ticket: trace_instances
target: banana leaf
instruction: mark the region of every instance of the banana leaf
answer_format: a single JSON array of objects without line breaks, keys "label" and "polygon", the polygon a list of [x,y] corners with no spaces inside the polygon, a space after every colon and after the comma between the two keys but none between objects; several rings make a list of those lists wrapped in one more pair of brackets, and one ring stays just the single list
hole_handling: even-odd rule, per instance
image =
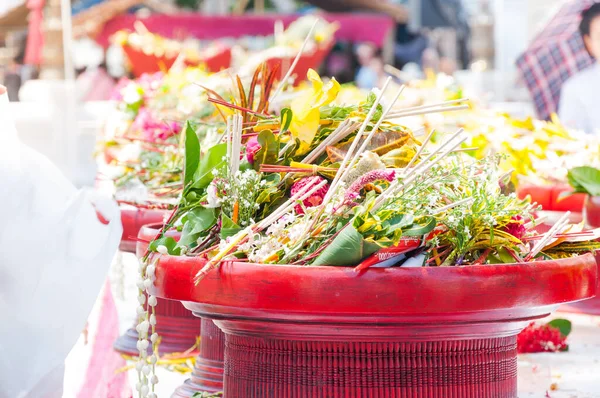
[{"label": "banana leaf", "polygon": [[363,260],[377,251],[382,248],[377,243],[365,240],[361,234],[349,223],[316,259],[311,265],[346,266],[355,266]]}]

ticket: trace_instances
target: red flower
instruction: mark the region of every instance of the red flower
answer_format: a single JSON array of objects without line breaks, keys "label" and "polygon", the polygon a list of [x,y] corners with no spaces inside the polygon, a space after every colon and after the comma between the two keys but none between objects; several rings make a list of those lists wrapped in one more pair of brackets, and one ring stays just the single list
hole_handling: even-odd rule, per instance
[{"label": "red flower", "polygon": [[[326,184],[310,196],[303,200],[304,207],[312,207],[316,206],[321,205],[330,185]],[[302,178],[297,181],[292,185],[291,190],[291,196],[293,196],[308,184],[315,186],[325,179],[319,176],[313,176],[309,177]],[[298,205],[294,208],[297,214],[305,214],[302,206]]]},{"label": "red flower", "polygon": [[247,141],[246,146],[246,155],[247,161],[251,164],[253,164],[255,154],[261,149],[261,145],[258,142],[256,137],[252,137]]},{"label": "red flower", "polygon": [[517,336],[517,347],[518,353],[558,352],[567,348],[566,339],[561,333],[559,329],[548,325],[537,325],[532,322]]},{"label": "red flower", "polygon": [[509,223],[504,229],[504,231],[514,236],[518,239],[522,239],[527,231],[524,225],[523,217],[519,215],[513,217]]}]

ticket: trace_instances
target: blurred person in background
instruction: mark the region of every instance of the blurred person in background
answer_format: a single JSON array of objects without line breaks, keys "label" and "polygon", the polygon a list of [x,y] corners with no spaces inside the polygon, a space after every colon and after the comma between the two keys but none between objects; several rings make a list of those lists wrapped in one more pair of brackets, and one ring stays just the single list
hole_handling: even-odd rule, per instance
[{"label": "blurred person in background", "polygon": [[7,90],[8,94],[12,101],[19,101],[19,91],[21,86],[28,80],[35,77],[34,68],[31,66],[24,64],[27,40],[27,31],[25,31],[16,35],[15,43],[16,45],[16,54],[7,66],[3,83]]},{"label": "blurred person in background", "polygon": [[559,108],[559,118],[566,126],[582,130],[589,134],[600,130],[600,112],[598,111],[600,90],[600,65],[597,61],[600,54],[600,3],[596,3],[583,12],[579,29],[588,52],[596,61],[593,65],[568,79],[562,87]]},{"label": "blurred person in background", "polygon": [[116,84],[114,78],[110,76],[107,70],[105,53],[102,47],[89,38],[78,40],[74,42],[74,54],[73,61],[78,73],[76,84],[78,100],[83,102],[108,100],[112,93]]}]

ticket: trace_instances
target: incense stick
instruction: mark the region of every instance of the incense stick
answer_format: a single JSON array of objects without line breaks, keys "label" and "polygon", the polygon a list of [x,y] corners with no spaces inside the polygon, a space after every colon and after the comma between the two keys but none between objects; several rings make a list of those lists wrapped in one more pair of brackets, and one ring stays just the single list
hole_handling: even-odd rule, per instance
[{"label": "incense stick", "polygon": [[429,133],[419,149],[415,155],[408,164],[405,168],[406,170],[410,169],[411,167],[421,154],[424,149],[429,142],[435,132],[435,129],[432,129],[430,133]]},{"label": "incense stick", "polygon": [[564,226],[568,224],[568,218],[570,215],[570,211],[567,211],[553,226],[534,246],[530,252],[525,258],[524,261],[529,261],[538,254],[553,237],[564,228]]},{"label": "incense stick", "polygon": [[388,78],[382,88],[373,105],[369,111],[348,150],[338,170],[323,201],[323,206],[326,205],[333,195],[340,182],[340,178],[343,174],[351,158],[354,154],[354,152],[367,126],[370,122],[392,78]]},{"label": "incense stick", "polygon": [[343,173],[339,179],[342,184],[350,171],[358,161],[359,158],[366,149],[368,145],[373,137],[377,132],[381,124],[401,94],[405,87],[406,86],[401,86],[397,93],[392,101],[384,111],[378,121],[364,140],[362,144],[356,152],[353,157],[348,164]]},{"label": "incense stick", "polygon": [[439,214],[444,212],[457,206],[468,203],[473,201],[472,197],[464,199],[463,199],[434,210],[433,214]]},{"label": "incense stick", "polygon": [[314,22],[309,31],[306,37],[299,50],[299,51],[283,79],[280,81],[278,87],[269,101],[269,103],[273,103],[275,98],[279,95],[285,85],[293,72],[293,71],[302,55],[305,48],[309,41],[316,26],[319,21],[318,17]]},{"label": "incense stick", "polygon": [[469,105],[461,105],[457,106],[451,106],[435,108],[431,108],[422,110],[409,111],[399,112],[394,114],[390,114],[388,118],[393,119],[404,117],[420,115],[428,114],[433,113],[437,113],[455,111],[469,109]]},{"label": "incense stick", "polygon": [[248,234],[252,232],[256,233],[261,231],[288,212],[296,205],[296,201],[302,201],[309,197],[326,184],[326,181],[322,181],[316,185],[308,185],[302,189],[289,199],[272,214],[258,223],[251,225],[238,233],[225,248],[221,250],[198,271],[194,278],[196,284],[213,268],[218,265],[223,258],[229,254],[241,243],[245,240]]},{"label": "incense stick", "polygon": [[468,97],[467,98],[459,99],[445,101],[437,103],[434,103],[412,107],[405,108],[397,111],[399,113],[417,111],[433,108],[444,107],[452,105],[458,104],[469,101]]}]

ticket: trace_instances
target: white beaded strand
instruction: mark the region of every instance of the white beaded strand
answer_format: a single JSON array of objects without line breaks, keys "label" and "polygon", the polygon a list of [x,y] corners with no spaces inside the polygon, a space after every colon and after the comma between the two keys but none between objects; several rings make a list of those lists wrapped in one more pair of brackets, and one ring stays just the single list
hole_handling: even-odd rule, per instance
[{"label": "white beaded strand", "polygon": [[[156,324],[157,320],[155,311],[157,303],[157,298],[150,294],[149,290],[153,285],[156,267],[154,262],[150,264],[144,262],[140,262],[140,274],[137,282],[138,292],[138,303],[141,304],[137,307],[138,321],[136,328],[138,335],[137,347],[139,354],[136,370],[138,374],[138,381],[136,388],[138,394],[138,398],[156,398],[155,386],[158,382],[158,378],[156,375],[156,364],[158,361],[158,351],[159,337],[156,331]],[[161,245],[156,249],[160,253],[166,251],[166,247]],[[148,357],[148,348],[152,346],[152,354]]]}]

